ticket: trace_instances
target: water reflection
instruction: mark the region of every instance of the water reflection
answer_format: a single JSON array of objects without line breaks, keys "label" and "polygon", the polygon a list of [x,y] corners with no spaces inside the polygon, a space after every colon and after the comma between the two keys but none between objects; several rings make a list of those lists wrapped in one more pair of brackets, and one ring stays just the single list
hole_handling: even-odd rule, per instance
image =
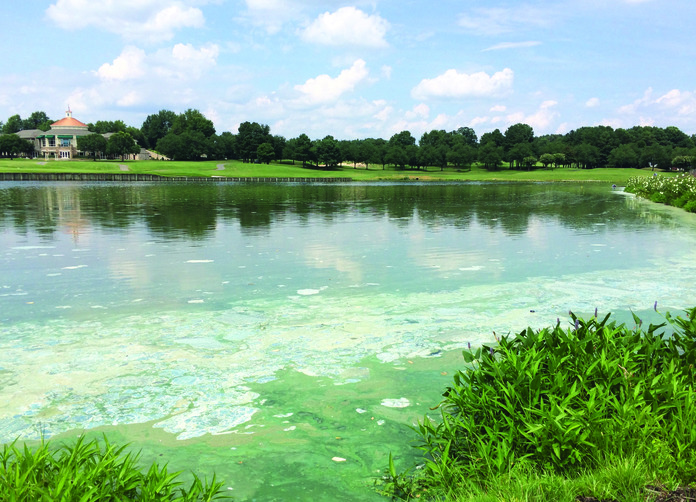
[{"label": "water reflection", "polygon": [[48,238],[58,231],[59,222],[76,235],[87,225],[120,231],[143,222],[153,235],[166,239],[209,239],[222,219],[226,223],[238,223],[242,231],[253,234],[266,233],[276,223],[291,219],[302,225],[309,224],[311,217],[329,222],[345,213],[366,213],[376,217],[388,217],[395,225],[406,228],[415,218],[430,227],[452,226],[466,230],[474,221],[492,229],[500,229],[507,235],[518,235],[527,232],[533,217],[555,219],[563,226],[574,229],[589,229],[600,220],[609,226],[620,220],[622,225],[642,225],[648,217],[651,223],[670,224],[670,217],[650,211],[641,211],[643,202],[627,197],[607,195],[606,187],[550,184],[398,184],[292,185],[129,184],[39,185],[11,183],[0,186],[0,228],[11,227],[18,233],[33,231]]}]

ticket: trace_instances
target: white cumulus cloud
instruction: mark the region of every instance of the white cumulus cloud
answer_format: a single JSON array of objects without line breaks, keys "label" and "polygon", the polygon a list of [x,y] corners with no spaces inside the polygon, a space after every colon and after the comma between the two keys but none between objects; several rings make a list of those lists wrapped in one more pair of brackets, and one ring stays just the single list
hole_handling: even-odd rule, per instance
[{"label": "white cumulus cloud", "polygon": [[[619,113],[626,115],[631,115],[640,113],[668,114],[667,117],[677,117],[681,118],[689,116],[696,116],[696,91],[684,91],[677,89],[673,89],[662,95],[656,98],[653,95],[653,88],[648,88],[642,97],[629,104],[619,107]],[[641,116],[640,120],[645,121],[653,119],[646,119]]]},{"label": "white cumulus cloud", "polygon": [[352,6],[341,8],[332,13],[326,12],[318,16],[301,34],[304,41],[324,45],[343,46],[384,47],[388,45],[385,39],[386,32],[389,28],[389,23],[377,14],[370,15]]},{"label": "white cumulus cloud", "polygon": [[598,106],[600,102],[599,98],[595,97],[588,99],[585,104],[586,107],[590,108]]},{"label": "white cumulus cloud", "polygon": [[104,63],[95,73],[102,81],[151,80],[152,76],[169,77],[186,80],[198,79],[207,70],[215,66],[219,52],[219,47],[214,44],[196,48],[190,44],[177,44],[170,48],[161,49],[152,54],[148,54],[142,49],[132,46],[126,47],[118,57],[111,63]]},{"label": "white cumulus cloud", "polygon": [[532,126],[534,130],[541,131],[546,131],[554,120],[560,115],[555,108],[559,104],[553,100],[548,100],[543,102],[542,102],[537,111],[531,114],[526,116],[521,120],[514,122],[522,122]]},{"label": "white cumulus cloud", "polygon": [[104,80],[127,80],[141,78],[145,73],[145,64],[146,56],[145,51],[136,47],[128,46],[122,52],[111,64],[105,62],[96,72],[97,76]]},{"label": "white cumulus cloud", "polygon": [[190,44],[177,44],[170,50],[158,51],[157,58],[160,64],[160,71],[166,72],[170,72],[181,78],[198,78],[207,70],[215,66],[219,55],[219,47],[215,44],[206,45],[197,49]]},{"label": "white cumulus cloud", "polygon": [[350,68],[344,70],[335,78],[325,74],[309,79],[303,84],[294,86],[295,90],[299,91],[302,96],[301,101],[306,104],[328,103],[336,100],[345,93],[353,90],[357,84],[366,79],[369,72],[363,59],[357,59]]},{"label": "white cumulus cloud", "polygon": [[696,92],[685,91],[681,91],[677,89],[673,89],[657,99],[655,103],[669,109],[675,110],[680,115],[696,115]]},{"label": "white cumulus cloud", "polygon": [[184,28],[200,28],[206,23],[201,9],[186,4],[192,2],[164,0],[121,0],[117,1],[73,0],[57,0],[46,9],[47,17],[63,29],[72,30],[93,27],[120,35],[129,40],[142,40],[153,42],[172,39],[175,31]]},{"label": "white cumulus cloud", "polygon": [[424,79],[410,92],[413,98],[423,100],[434,98],[457,99],[473,97],[482,97],[500,95],[511,89],[513,81],[514,73],[511,69],[507,68],[492,75],[483,72],[479,72],[471,74],[461,73],[453,69],[448,70],[443,74],[431,79]]},{"label": "white cumulus cloud", "polygon": [[430,113],[430,109],[426,104],[421,103],[421,104],[414,106],[413,110],[405,112],[405,117],[410,120],[419,117],[424,119],[428,118]]}]

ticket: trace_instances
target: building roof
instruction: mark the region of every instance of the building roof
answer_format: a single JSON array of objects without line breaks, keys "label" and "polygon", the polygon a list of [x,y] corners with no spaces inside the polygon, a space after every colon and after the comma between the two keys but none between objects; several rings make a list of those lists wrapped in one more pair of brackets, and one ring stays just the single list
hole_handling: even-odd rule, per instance
[{"label": "building roof", "polygon": [[33,140],[38,136],[43,134],[47,134],[43,131],[38,129],[32,129],[28,130],[22,130],[17,133],[18,136],[23,139],[28,139]]},{"label": "building roof", "polygon": [[51,128],[49,131],[43,132],[37,137],[41,137],[41,135],[49,136],[54,135],[84,136],[90,135],[94,133],[83,128],[67,127],[61,128]]},{"label": "building roof", "polygon": [[53,128],[60,127],[83,128],[87,128],[88,126],[80,121],[72,117],[66,117],[50,125]]}]

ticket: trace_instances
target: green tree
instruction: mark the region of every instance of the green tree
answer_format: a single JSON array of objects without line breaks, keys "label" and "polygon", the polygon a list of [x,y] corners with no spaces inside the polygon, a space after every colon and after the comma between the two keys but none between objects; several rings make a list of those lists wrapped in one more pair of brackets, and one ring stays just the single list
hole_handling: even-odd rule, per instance
[{"label": "green tree", "polygon": [[339,147],[343,161],[353,164],[353,168],[356,169],[356,165],[358,160],[358,152],[359,148],[360,140],[354,140],[350,141],[346,140],[340,140],[339,143]]},{"label": "green tree", "polygon": [[213,122],[205,117],[200,111],[193,109],[188,109],[174,119],[171,130],[174,134],[181,134],[186,131],[198,132],[207,138],[215,134],[215,128]]},{"label": "green tree", "polygon": [[506,144],[508,148],[521,143],[532,143],[534,139],[534,135],[533,128],[527,124],[521,123],[516,123],[516,124],[509,126],[504,135]]},{"label": "green tree", "polygon": [[294,141],[294,159],[302,162],[304,168],[309,160],[310,161],[312,157],[312,153],[313,143],[307,135],[303,133]]},{"label": "green tree", "polygon": [[271,160],[273,160],[275,156],[275,152],[272,143],[263,143],[258,146],[257,151],[257,157],[259,161],[264,163],[269,164]]},{"label": "green tree", "polygon": [[519,167],[523,164],[522,160],[526,157],[533,156],[533,151],[532,147],[530,143],[523,142],[515,144],[508,150],[506,160],[511,163],[511,167]]},{"label": "green tree", "polygon": [[14,134],[22,130],[23,130],[23,122],[19,114],[17,114],[8,118],[7,121],[3,127],[2,133],[7,134]]},{"label": "green tree", "polygon": [[530,156],[524,157],[522,160],[522,165],[528,170],[535,168],[537,162],[537,158],[535,156],[531,155]]},{"label": "green tree", "polygon": [[696,160],[693,156],[681,155],[683,156],[678,156],[672,159],[671,165],[681,170],[687,170],[693,166]]},{"label": "green tree", "polygon": [[216,140],[217,148],[217,158],[224,159],[233,159],[237,158],[236,147],[236,137],[230,132],[226,131],[217,136]]},{"label": "green tree", "polygon": [[483,146],[485,144],[492,143],[496,147],[503,147],[505,144],[505,137],[498,128],[493,131],[485,133],[481,136],[480,141],[480,146]]},{"label": "green tree", "polygon": [[16,156],[22,153],[29,155],[34,152],[34,144],[21,138],[17,134],[13,133],[11,134],[4,134],[0,135],[0,153],[8,155],[11,161]]},{"label": "green tree", "polygon": [[137,128],[131,126],[127,126],[125,130],[137,143],[139,147],[146,148],[147,142],[141,130]]},{"label": "green tree", "polygon": [[588,169],[598,167],[601,155],[599,148],[593,145],[586,143],[582,143],[575,148],[575,152],[577,163],[581,168]]},{"label": "green tree", "polygon": [[376,141],[370,137],[361,141],[356,142],[355,147],[357,161],[364,164],[367,171],[371,163],[379,163],[379,156],[378,147]]},{"label": "green tree", "polygon": [[342,162],[341,153],[338,142],[332,135],[328,135],[316,143],[316,152],[319,163],[323,164],[329,168],[335,168]]},{"label": "green tree", "polygon": [[433,130],[422,135],[419,144],[420,148],[431,147],[432,149],[426,154],[419,157],[428,161],[423,165],[432,165],[440,167],[442,172],[447,166],[447,154],[451,147],[453,142],[453,136],[447,133],[443,130]]},{"label": "green tree", "polygon": [[[222,155],[223,149],[219,139],[215,134],[214,124],[196,109],[188,109],[183,113],[176,116],[173,121],[168,133],[157,141],[156,148],[159,152],[172,159],[181,160],[201,160],[201,158],[211,158]],[[171,117],[167,111],[161,111],[158,116],[152,119],[152,130],[161,132],[166,126],[165,122]]]},{"label": "green tree", "polygon": [[608,159],[608,163],[611,167],[622,168],[630,168],[638,166],[638,156],[633,148],[629,145],[624,144],[618,146],[611,151]]},{"label": "green tree", "polygon": [[374,163],[378,163],[382,165],[382,170],[384,170],[387,162],[386,157],[387,156],[388,142],[383,138],[376,138],[371,141],[374,146],[374,156],[372,162]]},{"label": "green tree", "polygon": [[108,139],[106,149],[108,155],[116,155],[121,157],[123,161],[126,154],[135,154],[139,153],[140,149],[130,135],[124,131],[120,131],[115,133]]},{"label": "green tree", "polygon": [[566,142],[570,145],[577,145],[585,143],[596,148],[599,153],[596,163],[597,166],[606,166],[608,162],[608,158],[611,151],[619,145],[618,137],[612,127],[608,126],[593,126],[591,127],[582,127],[577,130],[569,132],[566,136]]},{"label": "green tree", "polygon": [[534,133],[532,127],[526,124],[520,123],[509,126],[505,133],[505,141],[504,146],[507,160],[513,162],[513,168],[515,164],[519,167],[523,158],[534,153],[531,147],[534,138]]},{"label": "green tree", "polygon": [[22,130],[29,130],[36,129],[49,130],[41,128],[47,124],[48,124],[50,129],[51,121],[45,112],[41,111],[34,111],[28,118],[23,121],[23,125]]},{"label": "green tree", "polygon": [[478,140],[477,136],[475,132],[472,128],[468,127],[459,127],[455,132],[454,130],[452,134],[460,137],[464,139],[466,145],[476,148],[478,145]]},{"label": "green tree", "polygon": [[694,142],[691,137],[690,137],[675,126],[669,126],[664,129],[665,135],[670,145],[676,148],[678,147],[683,148],[692,148],[696,146]]},{"label": "green tree", "polygon": [[99,134],[103,134],[121,132],[125,132],[127,127],[125,123],[119,119],[115,121],[98,121],[93,124],[88,124],[88,130]]},{"label": "green tree", "polygon": [[158,152],[173,160],[182,160],[187,156],[185,143],[181,136],[170,132],[163,137],[159,139],[155,147]]},{"label": "green tree", "polygon": [[548,168],[549,165],[553,165],[555,161],[555,159],[554,154],[548,153],[543,153],[539,158],[539,162],[541,162],[544,167],[544,168]]},{"label": "green tree", "polygon": [[640,150],[640,167],[646,167],[666,169],[670,167],[672,156],[673,158],[673,150],[671,146],[662,146],[656,143],[645,147]]},{"label": "green tree", "polygon": [[397,168],[401,169],[405,169],[406,165],[409,160],[405,147],[399,144],[390,144],[387,148],[385,158],[386,163],[392,164]]},{"label": "green tree", "polygon": [[291,138],[286,141],[282,154],[282,158],[292,160],[293,166],[296,160],[298,160],[296,156],[296,152],[297,138]]},{"label": "green tree", "polygon": [[490,170],[495,170],[499,169],[502,163],[503,153],[503,147],[496,146],[494,141],[489,141],[482,145],[479,149],[478,155],[479,161],[483,163],[485,169]]},{"label": "green tree", "polygon": [[272,138],[270,134],[270,129],[268,125],[264,125],[254,122],[250,122],[246,121],[239,125],[237,137],[237,150],[243,162],[249,162],[255,160],[258,148],[263,143],[268,143],[272,144]]},{"label": "green tree", "polygon": [[103,154],[107,152],[107,141],[105,137],[100,134],[90,134],[88,135],[77,137],[77,148],[83,152],[91,152],[93,159],[95,162],[98,153]]},{"label": "green tree", "polygon": [[167,135],[171,129],[176,118],[176,113],[172,111],[163,109],[156,114],[148,115],[141,127],[141,131],[145,139],[144,147],[154,149],[160,139]]},{"label": "green tree", "polygon": [[439,159],[438,155],[437,148],[431,145],[424,146],[420,146],[418,150],[417,162],[417,166],[424,167],[426,171],[428,166],[437,166],[439,163]]},{"label": "green tree", "polygon": [[410,146],[411,145],[415,145],[416,141],[409,131],[404,130],[400,132],[393,135],[389,140],[389,145],[398,145],[402,147]]},{"label": "green tree", "polygon": [[404,149],[406,156],[407,164],[413,167],[418,165],[419,147],[414,144],[405,147]]},{"label": "green tree", "polygon": [[216,136],[206,137],[201,131],[195,130],[187,130],[177,136],[180,137],[183,150],[177,160],[198,161],[205,158],[212,157],[213,150],[212,145]]},{"label": "green tree", "polygon": [[447,161],[452,164],[457,168],[465,168],[470,169],[472,164],[476,159],[477,155],[477,151],[475,147],[470,145],[466,140],[460,137],[455,137],[453,146],[447,153]]},{"label": "green tree", "polygon": [[285,147],[287,141],[285,137],[278,135],[272,135],[272,144],[274,151],[274,159],[279,160],[283,160],[283,154]]}]

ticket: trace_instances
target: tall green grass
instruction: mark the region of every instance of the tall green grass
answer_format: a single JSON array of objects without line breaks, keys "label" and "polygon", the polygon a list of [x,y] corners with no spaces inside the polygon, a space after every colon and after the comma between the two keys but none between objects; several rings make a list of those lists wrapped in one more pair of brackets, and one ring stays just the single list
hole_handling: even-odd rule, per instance
[{"label": "tall green grass", "polygon": [[[397,472],[392,458],[381,490],[398,498],[477,500],[496,492],[513,489],[521,480],[536,479],[532,485],[524,482],[525,490],[537,492],[550,483],[565,490],[551,497],[540,493],[522,500],[560,500],[580,491],[609,493],[623,501],[640,496],[647,483],[692,483],[696,481],[696,307],[680,318],[666,314],[664,323],[643,328],[639,318],[634,328],[616,324],[607,317],[583,320],[572,314],[569,329],[559,325],[536,331],[529,328],[513,336],[505,336],[496,344],[462,352],[467,368],[457,373],[438,407],[438,417],[426,417],[415,426],[424,463],[412,473]],[[507,500],[521,496],[509,494]]]},{"label": "tall green grass", "polygon": [[174,502],[201,502],[221,499],[222,484],[213,477],[211,481],[203,481],[194,475],[193,483],[187,489],[177,479],[180,473],[168,471],[167,466],[151,465],[147,471],[142,471],[138,465],[139,454],[125,453],[126,446],[116,447],[104,437],[102,441],[93,440],[88,442],[81,436],[72,444],[67,444],[56,448],[49,442],[42,442],[37,448],[31,448],[26,445],[18,446],[16,442],[5,446],[0,453],[0,500],[10,502],[100,502],[105,501]]}]

